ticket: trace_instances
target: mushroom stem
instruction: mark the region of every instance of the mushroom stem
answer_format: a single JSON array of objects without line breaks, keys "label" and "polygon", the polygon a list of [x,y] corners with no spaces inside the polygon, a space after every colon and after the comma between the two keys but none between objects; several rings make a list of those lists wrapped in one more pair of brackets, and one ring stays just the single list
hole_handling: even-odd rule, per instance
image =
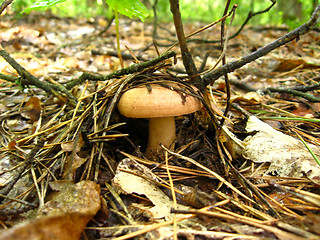
[{"label": "mushroom stem", "polygon": [[160,117],[158,118],[150,118],[149,121],[149,137],[148,141],[147,154],[150,155],[158,154],[161,150],[162,149],[160,145],[161,144],[165,146],[170,149],[174,149],[174,145],[173,143],[176,137],[175,130],[175,122],[174,117]]}]

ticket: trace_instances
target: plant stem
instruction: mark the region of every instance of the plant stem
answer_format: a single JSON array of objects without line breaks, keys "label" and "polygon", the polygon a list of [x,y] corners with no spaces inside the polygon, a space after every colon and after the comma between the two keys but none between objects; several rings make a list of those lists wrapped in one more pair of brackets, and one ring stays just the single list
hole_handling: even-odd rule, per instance
[{"label": "plant stem", "polygon": [[171,11],[173,16],[175,28],[176,28],[177,37],[179,42],[183,63],[185,67],[186,71],[193,81],[201,81],[201,79],[199,75],[197,75],[197,70],[194,62],[190,53],[188,49],[181,18],[181,15],[179,7],[179,0],[170,0]]},{"label": "plant stem", "polygon": [[124,68],[124,65],[121,53],[120,45],[119,28],[119,19],[117,7],[117,4],[115,4],[115,19],[116,29],[116,33],[117,49],[118,57],[120,61],[121,68]]}]

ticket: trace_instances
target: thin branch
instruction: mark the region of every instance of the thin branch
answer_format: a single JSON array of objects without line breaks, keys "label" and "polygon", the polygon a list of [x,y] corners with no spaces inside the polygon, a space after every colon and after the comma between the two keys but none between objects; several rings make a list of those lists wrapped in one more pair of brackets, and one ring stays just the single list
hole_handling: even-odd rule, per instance
[{"label": "thin branch", "polygon": [[308,86],[296,86],[291,88],[277,87],[279,88],[273,87],[271,87],[263,89],[256,89],[250,86],[249,85],[236,80],[230,80],[230,84],[231,83],[241,89],[247,91],[256,92],[260,92],[265,94],[269,94],[273,92],[279,92],[291,94],[295,96],[301,97],[304,98],[309,101],[314,102],[320,102],[320,99],[311,94],[305,92],[320,89],[320,83]]},{"label": "thin branch", "polygon": [[157,36],[158,19],[157,14],[157,10],[158,0],[155,0],[152,6],[153,11],[154,15],[153,18],[154,16],[153,25],[153,32],[152,36],[154,40]]},{"label": "thin branch", "polygon": [[281,37],[267,45],[248,55],[238,60],[229,63],[209,73],[205,74],[202,78],[203,81],[198,81],[193,84],[201,90],[201,91],[205,91],[207,85],[211,84],[220,77],[227,73],[233,72],[236,69],[240,68],[245,65],[267,54],[275,49],[288,43],[294,40],[294,39],[299,40],[300,36],[304,35],[313,29],[319,20],[320,10],[320,3],[316,8],[308,22],[293,30],[288,33],[282,37]]},{"label": "thin branch", "polygon": [[4,80],[9,82],[16,83],[20,81],[19,77],[14,77],[16,76],[1,74],[0,72],[0,79]]},{"label": "thin branch", "polygon": [[[118,55],[117,51],[111,50],[105,50],[107,51],[101,50],[93,50],[90,52],[94,55],[104,55],[113,56],[117,57]],[[121,54],[123,59],[126,60],[133,60],[133,59],[132,55],[128,53],[122,52]],[[147,61],[147,59],[145,57],[140,54],[134,56],[141,61]]]},{"label": "thin branch", "polygon": [[20,80],[22,85],[33,85],[44,90],[45,91],[50,94],[53,94],[53,90],[50,85],[45,82],[42,82],[37,78],[31,74],[24,68],[15,61],[4,49],[0,49],[0,56],[2,56],[17,72],[21,77],[21,79]]},{"label": "thin branch", "polygon": [[316,90],[319,90],[320,88],[320,83],[315,83],[317,84],[310,85],[304,86],[306,85],[300,86],[298,86],[292,87],[292,89],[297,91],[304,92]]},{"label": "thin branch", "polygon": [[181,15],[179,7],[179,0],[170,0],[171,11],[173,16],[174,22],[175,27],[181,51],[182,58],[184,66],[186,70],[186,71],[191,78],[191,79],[195,81],[196,80],[200,81],[201,80],[200,76],[197,75],[197,70],[194,62],[190,53],[188,49],[181,18]]},{"label": "thin branch", "polygon": [[265,93],[272,92],[282,92],[291,94],[295,96],[302,97],[308,100],[308,101],[315,102],[320,102],[320,99],[316,97],[311,94],[306,93],[292,89],[288,88],[281,88],[283,87],[277,88],[270,87],[262,91]]},{"label": "thin branch", "polygon": [[[187,40],[187,43],[192,42],[193,40],[197,41],[199,39],[188,39],[190,38],[195,35],[197,35],[197,34],[207,30],[210,28],[223,21],[233,13],[237,5],[234,5],[233,9],[227,14],[225,14],[222,18],[203,27],[187,35],[185,38],[189,40]],[[178,44],[179,42],[177,41],[169,47],[166,51],[168,51],[170,50]],[[163,39],[168,41],[172,41],[171,39],[163,38],[162,38]],[[220,41],[214,41],[216,43]],[[158,37],[160,40],[161,38],[160,38]],[[210,41],[209,39],[208,41]]]},{"label": "thin branch", "polygon": [[[276,1],[274,0],[269,0],[273,3],[270,6],[263,10],[256,12],[252,12],[250,11],[246,19],[236,33],[235,33],[229,38],[232,39],[236,37],[236,36],[240,34],[240,33],[248,22],[249,22],[250,19],[257,15],[267,12],[275,5]],[[217,43],[220,41],[218,40],[200,39],[189,39],[187,42],[207,43]]]},{"label": "thin branch", "polygon": [[276,0],[269,0],[273,3],[270,6],[263,10],[256,12],[249,11],[251,12],[249,12],[247,17],[243,24],[241,26],[236,33],[235,33],[229,38],[231,39],[235,37],[240,34],[240,33],[243,29],[246,24],[248,23],[251,18],[257,15],[262,14],[269,11],[276,3]]},{"label": "thin branch", "polygon": [[62,86],[57,86],[53,88],[52,85],[46,82],[41,81],[37,78],[31,74],[11,57],[1,46],[0,49],[0,56],[2,56],[17,72],[20,76],[20,78],[12,77],[5,75],[1,74],[0,77],[1,78],[8,81],[12,82],[19,83],[23,86],[27,86],[32,85],[37,87],[43,90],[49,94],[54,96],[60,99],[66,99],[58,93],[55,89],[59,89],[60,90],[67,95],[69,99],[69,103],[71,106],[75,106],[75,100],[73,96]]},{"label": "thin branch", "polygon": [[[226,35],[225,32],[225,20],[223,20],[221,24],[221,39],[222,57],[222,65],[225,65],[226,63],[226,59],[225,54],[227,47],[227,45],[228,31]],[[226,87],[227,99],[226,107],[224,112],[224,116],[226,117],[230,108],[230,103],[231,95],[230,84],[228,76],[228,74],[226,74],[224,75]],[[228,0],[224,11],[223,15],[227,15],[226,14],[229,8],[231,0]],[[226,118],[222,118],[220,122],[220,127],[222,127],[224,123],[225,119]],[[234,13],[233,16],[230,22],[230,24],[231,24],[234,18]]]},{"label": "thin branch", "polygon": [[104,28],[104,29],[99,32],[98,35],[99,36],[103,35],[111,26],[115,18],[115,17],[114,13],[113,16],[109,19],[107,24]]},{"label": "thin branch", "polygon": [[175,52],[171,51],[163,55],[146,62],[130,65],[129,67],[121,69],[110,74],[106,75],[101,75],[84,72],[79,78],[73,80],[66,84],[66,89],[70,89],[77,85],[82,83],[87,80],[96,81],[104,81],[123,76],[124,75],[131,74],[136,72],[141,71],[149,67],[157,65],[157,64],[162,62],[165,60],[175,56],[176,54]]},{"label": "thin branch", "polygon": [[1,4],[0,9],[0,16],[1,14],[13,1],[14,0],[6,0]]}]

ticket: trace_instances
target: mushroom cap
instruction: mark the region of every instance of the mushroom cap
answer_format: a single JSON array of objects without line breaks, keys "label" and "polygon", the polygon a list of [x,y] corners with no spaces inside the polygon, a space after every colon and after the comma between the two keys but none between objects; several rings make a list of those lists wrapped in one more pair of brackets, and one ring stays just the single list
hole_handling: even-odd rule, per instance
[{"label": "mushroom cap", "polygon": [[[118,105],[118,109],[121,114],[127,117],[134,118],[147,118],[166,117],[170,117],[182,115],[192,113],[201,109],[201,105],[200,101],[196,98],[187,94],[154,84],[150,84],[151,88],[150,92],[145,85],[134,88],[124,92],[119,101]],[[177,84],[175,86],[179,87]]]}]

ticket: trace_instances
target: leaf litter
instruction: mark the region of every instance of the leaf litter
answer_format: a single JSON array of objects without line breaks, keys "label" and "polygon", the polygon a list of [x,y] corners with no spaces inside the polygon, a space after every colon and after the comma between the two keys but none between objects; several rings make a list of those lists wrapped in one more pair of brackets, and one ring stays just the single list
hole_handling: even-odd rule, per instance
[{"label": "leaf litter", "polygon": [[[168,149],[168,155],[150,159],[145,156],[147,133],[147,121],[143,119],[126,119],[117,112],[116,103],[122,92],[136,85],[162,80],[177,81],[176,74],[183,68],[179,54],[177,65],[170,64],[153,66],[132,75],[119,77],[104,81],[87,81],[72,88],[72,94],[79,100],[74,107],[63,99],[45,95],[39,88],[23,86],[8,82],[1,82],[0,120],[1,124],[1,169],[0,212],[3,229],[0,239],[12,239],[18,235],[30,239],[79,239],[81,234],[88,239],[128,239],[139,235],[153,239],[171,239],[175,233],[180,237],[192,236],[201,239],[222,239],[226,238],[249,239],[317,239],[319,235],[319,167],[299,139],[297,133],[305,140],[317,157],[319,149],[319,108],[317,103],[286,92],[272,91],[272,88],[286,88],[317,85],[319,70],[319,49],[316,43],[320,40],[318,32],[311,32],[302,37],[299,41],[288,44],[230,74],[230,81],[233,85],[231,100],[235,107],[230,112],[222,132],[228,132],[215,137],[215,129],[207,109],[192,115],[178,117],[176,147],[173,151]],[[101,75],[109,74],[118,69],[120,65],[115,53],[115,40],[113,26],[101,35],[95,34],[105,27],[99,19],[83,20],[53,18],[32,14],[27,17],[31,24],[8,18],[2,22],[0,36],[1,44],[17,62],[42,81],[65,85],[81,76],[82,72],[92,72]],[[152,25],[123,19],[121,27],[122,43],[129,47],[139,59],[153,59],[157,53],[150,44]],[[281,36],[286,32],[270,29],[263,31],[249,26],[242,34],[229,42],[227,57],[228,62],[247,54]],[[220,119],[223,115],[227,97],[223,80],[218,80],[208,89],[206,97],[209,108]],[[189,45],[199,68],[207,52],[210,56],[204,69],[211,69],[220,55],[220,51],[214,43],[205,44],[195,41]],[[169,25],[158,29],[158,47],[163,53],[174,37],[167,32],[174,32],[173,26]],[[18,76],[8,63],[0,58],[1,73]],[[218,30],[214,29],[199,35],[202,39],[217,40]],[[175,208],[167,168],[173,183],[174,192],[179,208]],[[191,32],[199,28],[198,22],[187,26],[186,31]],[[132,65],[132,59],[129,54],[125,66]],[[319,97],[318,89],[311,92],[314,97]],[[253,118],[258,125],[250,127]],[[172,71],[169,75],[164,70]],[[166,159],[170,165],[165,166]]]}]

